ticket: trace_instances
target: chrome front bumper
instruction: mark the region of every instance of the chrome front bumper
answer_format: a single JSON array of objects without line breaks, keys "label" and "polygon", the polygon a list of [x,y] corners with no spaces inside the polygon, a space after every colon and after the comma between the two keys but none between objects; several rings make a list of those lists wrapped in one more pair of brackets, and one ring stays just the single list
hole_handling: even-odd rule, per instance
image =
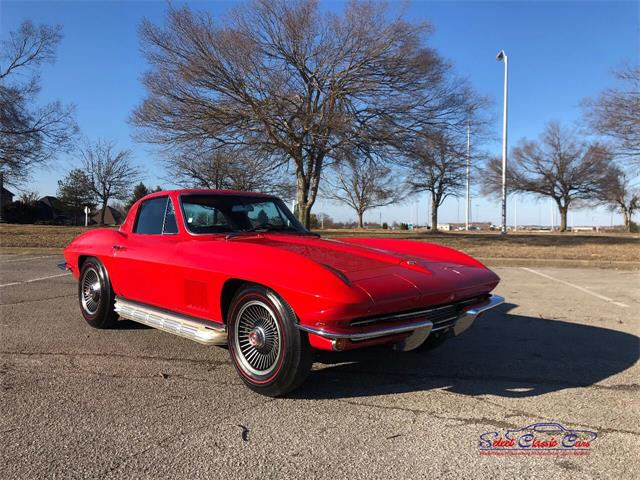
[{"label": "chrome front bumper", "polygon": [[453,328],[454,335],[458,336],[472,326],[473,323],[477,317],[483,313],[496,307],[504,303],[504,298],[496,295],[491,295],[486,301],[471,307],[464,312],[458,319],[454,325]]},{"label": "chrome front bumper", "polygon": [[[415,321],[368,330],[360,332],[338,333],[303,325],[297,326],[303,331],[334,341],[342,339],[354,342],[359,342],[411,332],[414,332],[403,341],[402,350],[411,350],[423,343],[434,328],[433,322],[429,320],[415,320]],[[476,318],[481,314],[504,303],[504,298],[497,295],[490,295],[486,300],[465,308],[457,317],[453,323],[448,324],[446,328],[452,328],[454,335],[459,335],[471,327]]]}]

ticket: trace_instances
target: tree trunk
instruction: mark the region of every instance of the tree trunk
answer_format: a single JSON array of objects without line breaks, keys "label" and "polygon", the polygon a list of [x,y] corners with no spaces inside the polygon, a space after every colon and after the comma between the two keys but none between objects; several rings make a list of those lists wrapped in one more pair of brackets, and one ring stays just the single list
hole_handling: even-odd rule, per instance
[{"label": "tree trunk", "polygon": [[307,204],[303,205],[301,211],[301,215],[300,220],[307,229],[311,229],[311,208],[312,207]]},{"label": "tree trunk", "polygon": [[316,199],[319,181],[319,178],[313,178],[309,180],[300,168],[297,172],[296,201],[296,210],[295,214],[298,219],[307,229],[311,229],[311,211]]},{"label": "tree trunk", "polygon": [[2,212],[4,205],[2,205],[2,195],[1,193],[4,188],[4,176],[2,172],[0,172],[0,223],[2,220]]},{"label": "tree trunk", "polygon": [[631,217],[629,209],[625,208],[623,208],[623,212],[625,231],[627,232],[631,232]]},{"label": "tree trunk", "polygon": [[308,229],[310,228],[310,210],[308,207],[308,202],[309,186],[306,177],[302,171],[298,170],[297,172],[296,195],[296,204],[295,213],[299,221]]},{"label": "tree trunk", "polygon": [[102,208],[100,216],[100,220],[99,224],[104,226],[104,222],[107,205],[107,199],[105,199],[102,203]]},{"label": "tree trunk", "polygon": [[438,230],[438,202],[436,201],[436,197],[432,193],[431,200],[431,231],[435,232],[436,231]]},{"label": "tree trunk", "polygon": [[567,226],[568,206],[565,206],[559,205],[560,221],[560,232],[566,232]]},{"label": "tree trunk", "polygon": [[363,215],[364,212],[358,212],[358,227],[359,229],[363,229],[364,228]]}]

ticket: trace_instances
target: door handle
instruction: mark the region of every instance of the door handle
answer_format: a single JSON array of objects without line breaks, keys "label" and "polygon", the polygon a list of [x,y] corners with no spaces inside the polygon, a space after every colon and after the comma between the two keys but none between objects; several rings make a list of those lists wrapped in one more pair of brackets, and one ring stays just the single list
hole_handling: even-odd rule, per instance
[{"label": "door handle", "polygon": [[118,250],[123,250],[125,247],[121,245],[113,245],[113,247],[112,248],[117,251]]}]

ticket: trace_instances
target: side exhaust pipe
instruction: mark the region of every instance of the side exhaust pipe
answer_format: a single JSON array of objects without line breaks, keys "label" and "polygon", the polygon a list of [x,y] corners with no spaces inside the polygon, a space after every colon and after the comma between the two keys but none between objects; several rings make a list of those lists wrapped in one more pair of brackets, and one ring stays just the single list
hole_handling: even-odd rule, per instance
[{"label": "side exhaust pipe", "polygon": [[120,317],[139,323],[206,345],[217,345],[226,344],[227,338],[225,326],[221,324],[216,325],[211,322],[202,321],[186,317],[179,314],[167,312],[116,297],[114,308]]}]

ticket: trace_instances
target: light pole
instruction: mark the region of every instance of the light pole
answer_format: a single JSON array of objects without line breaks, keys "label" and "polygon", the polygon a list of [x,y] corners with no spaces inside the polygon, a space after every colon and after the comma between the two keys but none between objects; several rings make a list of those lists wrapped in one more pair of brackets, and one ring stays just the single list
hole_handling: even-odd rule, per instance
[{"label": "light pole", "polygon": [[470,214],[470,201],[471,203],[470,194],[470,123],[468,120],[467,129],[467,151],[466,174],[466,204],[465,227],[466,232],[469,230]]},{"label": "light pole", "polygon": [[497,54],[496,59],[504,62],[504,95],[503,118],[503,133],[502,156],[502,222],[501,233],[506,235],[507,231],[506,204],[507,200],[506,177],[507,151],[507,121],[508,85],[508,57],[504,50],[502,50]]}]

